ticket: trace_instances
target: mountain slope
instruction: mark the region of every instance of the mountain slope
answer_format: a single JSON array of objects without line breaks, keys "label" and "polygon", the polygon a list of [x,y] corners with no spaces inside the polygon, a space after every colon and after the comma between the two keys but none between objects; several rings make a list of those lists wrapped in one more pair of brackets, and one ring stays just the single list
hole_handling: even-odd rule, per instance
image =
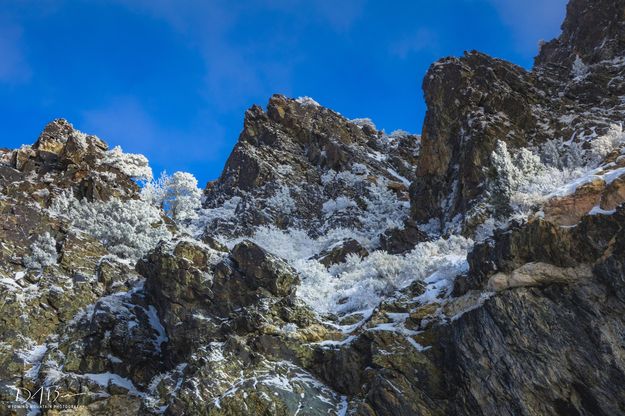
[{"label": "mountain slope", "polygon": [[[271,97],[266,109],[255,106],[246,112],[243,130],[220,178],[206,186],[202,206],[184,220],[174,221],[135,182],[152,176],[145,158],[109,148],[101,139],[80,133],[62,119],[49,124],[34,145],[5,151],[0,155],[0,213],[2,217],[0,284],[4,291],[0,324],[0,414],[37,414],[63,414],[59,405],[70,406],[65,414],[360,415],[616,415],[625,413],[625,360],[622,350],[625,333],[625,134],[621,126],[625,111],[625,0],[571,0],[560,38],[543,45],[531,72],[475,51],[432,64],[423,83],[428,110],[422,136],[377,131],[369,120],[348,120],[308,98]],[[37,406],[38,401],[58,406],[47,410]]]}]

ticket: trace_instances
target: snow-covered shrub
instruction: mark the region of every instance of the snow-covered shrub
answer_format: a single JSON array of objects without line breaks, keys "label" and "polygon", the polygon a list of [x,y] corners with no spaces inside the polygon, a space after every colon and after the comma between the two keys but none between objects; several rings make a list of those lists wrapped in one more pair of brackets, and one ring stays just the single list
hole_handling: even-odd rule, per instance
[{"label": "snow-covered shrub", "polygon": [[454,278],[467,269],[466,256],[468,251],[472,246],[472,241],[458,236],[453,236],[448,239],[442,239],[417,245],[411,252],[404,255],[391,255],[383,251],[375,251],[367,257],[349,256],[346,262],[327,269],[316,260],[300,259],[292,263],[302,278],[302,283],[297,290],[297,295],[320,313],[332,313],[340,315],[372,308],[378,305],[383,296],[389,295],[399,289],[406,287],[416,280],[424,280],[434,274],[438,274],[435,285],[427,296],[434,297],[438,294],[445,294],[450,288]]},{"label": "snow-covered shrub", "polygon": [[361,128],[365,127],[366,126],[371,128],[375,130],[377,130],[376,126],[370,118],[354,118],[356,119],[351,119],[350,122]]},{"label": "snow-covered shrub", "polygon": [[540,150],[542,162],[549,167],[555,167],[562,170],[582,168],[593,168],[598,166],[611,152],[625,144],[625,133],[621,125],[613,123],[605,134],[594,138],[589,141],[590,145],[590,150],[584,150],[584,143],[575,141],[550,140],[541,146]]},{"label": "snow-covered shrub", "polygon": [[534,154],[526,148],[520,149],[514,157],[509,153],[506,143],[498,140],[496,148],[491,157],[491,162],[495,173],[491,188],[492,201],[498,215],[506,215],[510,214],[510,204],[514,205],[516,201],[518,191],[528,188],[542,188],[541,184],[534,181],[540,179],[547,169],[541,161],[539,156]]},{"label": "snow-covered shrub", "polygon": [[577,55],[575,60],[572,65],[571,74],[574,79],[578,81],[584,79],[588,75],[589,69],[587,65],[583,62],[579,55]]},{"label": "snow-covered shrub", "polygon": [[56,240],[47,232],[39,236],[31,245],[31,255],[24,257],[24,266],[28,268],[39,269],[56,264],[58,257],[56,249]]},{"label": "snow-covered shrub", "polygon": [[123,201],[116,199],[104,202],[97,201],[77,200],[73,196],[63,195],[52,202],[51,212],[57,215],[64,216],[71,222],[72,226],[89,234],[100,241],[114,254],[123,258],[137,259],[144,255],[162,240],[169,240],[171,235],[162,220],[160,210],[142,200],[133,200]]},{"label": "snow-covered shrub", "polygon": [[400,129],[396,129],[386,136],[387,137],[392,140],[396,140],[405,138],[411,135],[408,131]]},{"label": "snow-covered shrub", "polygon": [[296,209],[296,205],[295,201],[292,197],[290,188],[288,186],[282,185],[276,191],[267,201],[268,205],[275,210],[287,214],[292,213]]},{"label": "snow-covered shrub", "polygon": [[540,156],[542,163],[548,166],[552,166],[558,168],[562,168],[560,150],[562,146],[561,142],[554,140],[549,140],[540,148]]},{"label": "snow-covered shrub", "polygon": [[342,212],[346,211],[350,208],[357,208],[356,202],[350,198],[344,196],[340,196],[335,199],[331,199],[325,202],[322,207],[322,212],[327,218],[337,212]]},{"label": "snow-covered shrub", "polygon": [[347,238],[354,238],[363,244],[365,243],[359,234],[355,231],[342,228],[331,229],[318,238],[311,238],[306,231],[298,228],[292,228],[285,230],[279,229],[274,226],[261,226],[256,228],[254,234],[249,237],[241,237],[227,242],[228,247],[232,247],[244,239],[249,239],[275,255],[290,261],[314,256],[332,245]]},{"label": "snow-covered shrub", "polygon": [[457,236],[419,244],[409,253],[402,255],[392,255],[382,251],[373,251],[369,257],[348,256],[347,262],[328,268],[312,257],[349,238],[353,238],[371,250],[375,245],[364,231],[342,228],[331,229],[321,237],[312,238],[303,230],[296,229],[282,230],[275,227],[258,227],[253,236],[239,238],[228,242],[228,246],[233,246],[245,238],[250,239],[273,254],[286,260],[297,270],[303,281],[297,290],[297,295],[321,314],[330,313],[343,314],[375,307],[383,297],[407,286],[415,280],[423,280],[437,271],[436,283],[431,289],[428,296],[450,289],[454,277],[466,270],[466,255],[472,246],[473,241]]},{"label": "snow-covered shrub", "polygon": [[371,238],[375,238],[381,233],[390,228],[403,228],[405,219],[408,217],[409,209],[409,202],[399,200],[394,192],[387,188],[385,178],[380,178],[378,183],[371,184],[368,188],[369,194],[364,198],[367,208],[365,212],[359,217],[363,228]]},{"label": "snow-covered shrub", "polygon": [[495,172],[494,182],[492,186],[495,195],[505,203],[508,204],[512,194],[518,187],[518,171],[507,148],[507,144],[503,141],[498,141],[495,150],[491,156],[491,162]]},{"label": "snow-covered shrub", "polygon": [[363,164],[359,163],[353,163],[351,167],[351,172],[356,175],[362,176],[367,175],[369,174],[369,170],[367,166]]},{"label": "snow-covered shrub", "polygon": [[504,142],[499,141],[491,157],[494,174],[490,186],[492,202],[499,214],[510,215],[513,211],[517,213],[527,213],[531,207],[555,195],[562,196],[575,191],[576,187],[596,177],[603,175],[600,168],[606,156],[625,144],[625,135],[621,125],[612,125],[606,133],[590,141],[590,148],[586,151],[581,142],[554,140],[547,141],[539,150],[540,157],[525,148],[518,150],[515,155],[511,155]]},{"label": "snow-covered shrub", "polygon": [[625,143],[625,133],[621,125],[612,124],[607,132],[603,135],[591,141],[591,151],[596,161],[600,162],[613,151]]},{"label": "snow-covered shrub", "polygon": [[586,152],[583,148],[581,143],[577,142],[571,142],[562,148],[563,154],[560,161],[561,170],[576,169],[588,164]]},{"label": "snow-covered shrub", "polygon": [[492,187],[494,192],[493,193],[508,202],[515,187],[516,173],[516,169],[514,165],[510,154],[507,149],[507,144],[502,141],[498,141],[495,150],[491,156],[491,162],[496,174]]},{"label": "snow-covered shrub", "polygon": [[157,180],[148,182],[143,188],[141,194],[142,199],[155,207],[162,208],[170,218],[178,222],[182,222],[197,218],[197,212],[201,206],[202,191],[198,187],[197,179],[191,174],[186,172],[176,172],[170,176],[163,172]]},{"label": "snow-covered shrub", "polygon": [[148,181],[152,180],[152,171],[149,165],[148,159],[144,156],[140,154],[124,153],[119,145],[106,153],[102,163],[116,168],[128,176],[136,180]]},{"label": "snow-covered shrub", "polygon": [[[346,185],[353,186],[360,182],[364,179],[364,174],[356,174],[352,171],[341,171],[337,172],[331,169],[330,169],[321,176],[321,181],[323,185],[327,185],[332,184],[338,182],[342,183]],[[358,163],[353,165],[359,165]],[[354,169],[354,166],[351,167]]]}]

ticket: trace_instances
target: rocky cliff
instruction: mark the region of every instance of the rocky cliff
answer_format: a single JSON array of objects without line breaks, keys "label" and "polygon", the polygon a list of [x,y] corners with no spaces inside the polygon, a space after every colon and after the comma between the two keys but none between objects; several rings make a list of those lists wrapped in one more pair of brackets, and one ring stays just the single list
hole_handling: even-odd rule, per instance
[{"label": "rocky cliff", "polygon": [[543,45],[531,71],[475,51],[432,64],[423,83],[428,110],[422,136],[378,131],[368,119],[350,120],[308,98],[271,97],[265,109],[255,106],[246,111],[242,133],[220,177],[204,189],[202,202],[183,217],[170,218],[154,198],[156,186],[145,157],[110,148],[99,138],[81,133],[62,119],[48,124],[34,145],[0,152],[0,285],[3,291],[0,320],[0,414],[165,415],[619,415],[625,413],[625,135],[621,123],[625,116],[625,0],[571,0],[560,37]]}]

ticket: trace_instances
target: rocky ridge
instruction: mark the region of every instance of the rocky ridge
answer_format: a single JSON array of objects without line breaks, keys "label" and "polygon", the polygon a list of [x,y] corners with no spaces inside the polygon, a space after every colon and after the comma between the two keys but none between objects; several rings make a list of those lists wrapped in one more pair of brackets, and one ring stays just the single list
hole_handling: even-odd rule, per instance
[{"label": "rocky ridge", "polygon": [[196,218],[175,223],[145,199],[135,181],[151,176],[145,158],[109,148],[99,138],[83,135],[62,119],[49,124],[34,145],[2,152],[0,167],[0,210],[3,214],[0,279],[3,290],[0,361],[0,413],[27,414],[27,410],[7,406],[42,386],[60,393],[54,402],[71,408],[36,408],[42,392],[25,401],[43,414],[380,415],[617,415],[625,412],[623,341],[625,302],[625,205],[625,134],[620,126],[625,108],[625,1],[570,0],[561,37],[543,45],[531,71],[477,52],[433,63],[423,83],[428,110],[422,136],[380,133],[368,120],[349,120],[307,98],[272,97],[265,111],[255,105],[245,115],[244,128],[220,178],[207,186]]}]

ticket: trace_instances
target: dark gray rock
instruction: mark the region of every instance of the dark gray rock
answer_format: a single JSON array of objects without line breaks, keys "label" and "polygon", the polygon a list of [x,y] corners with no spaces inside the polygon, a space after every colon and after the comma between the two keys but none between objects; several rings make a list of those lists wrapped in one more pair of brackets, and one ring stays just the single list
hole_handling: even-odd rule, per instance
[{"label": "dark gray rock", "polygon": [[359,242],[353,239],[348,239],[338,243],[331,247],[323,251],[314,257],[316,259],[322,264],[328,267],[334,264],[342,263],[346,260],[348,255],[355,255],[362,258],[366,257],[369,253]]}]

